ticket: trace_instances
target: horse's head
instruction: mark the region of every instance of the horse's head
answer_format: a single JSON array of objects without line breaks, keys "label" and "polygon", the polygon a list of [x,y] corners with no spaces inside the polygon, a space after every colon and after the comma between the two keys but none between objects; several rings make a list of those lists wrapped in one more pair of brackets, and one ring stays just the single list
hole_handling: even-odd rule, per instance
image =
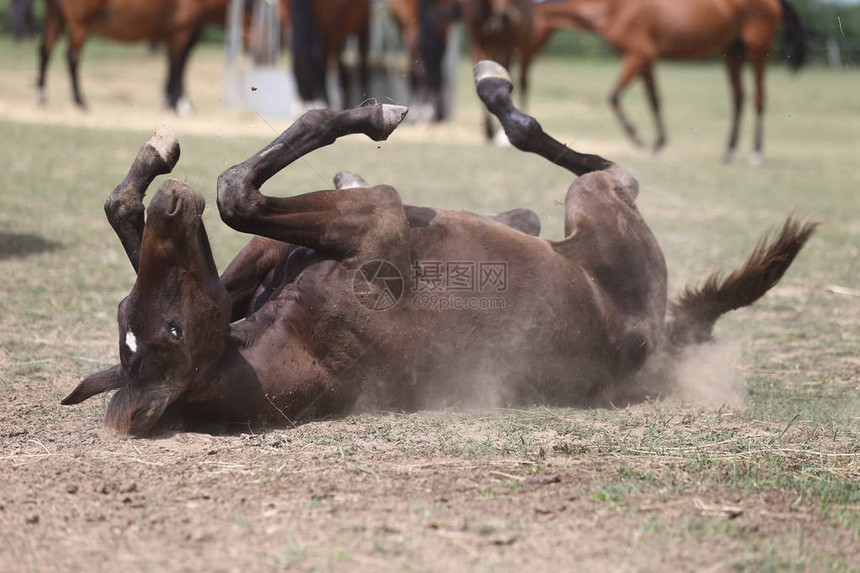
[{"label": "horse's head", "polygon": [[106,419],[107,427],[119,433],[142,434],[151,428],[171,403],[184,393],[199,388],[221,354],[229,331],[230,303],[226,290],[219,278],[201,216],[204,209],[204,199],[185,183],[172,179],[164,183],[149,205],[142,240],[137,281],[129,294],[120,304],[118,310],[120,364],[108,370],[88,377],[64,400],[62,404],[74,404],[106,390],[118,389],[109,406]]}]

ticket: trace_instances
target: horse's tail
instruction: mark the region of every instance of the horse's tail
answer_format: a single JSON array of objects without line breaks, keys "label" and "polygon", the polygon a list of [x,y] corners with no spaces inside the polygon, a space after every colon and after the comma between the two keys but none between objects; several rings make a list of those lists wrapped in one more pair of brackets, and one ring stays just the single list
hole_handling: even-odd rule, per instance
[{"label": "horse's tail", "polygon": [[687,287],[683,293],[670,303],[671,318],[667,323],[668,352],[676,353],[688,345],[705,343],[711,340],[713,326],[720,316],[730,311],[752,304],[778,283],[797,255],[818,226],[817,222],[801,221],[792,216],[787,219],[779,233],[774,237],[763,236],[744,265],[723,278],[719,272],[709,276],[702,286],[693,288]]},{"label": "horse's tail", "polygon": [[786,0],[780,0],[783,12],[784,30],[784,40],[788,64],[792,71],[797,71],[804,63],[806,59],[808,48],[808,41],[809,35],[808,28],[800,16],[797,10]]}]

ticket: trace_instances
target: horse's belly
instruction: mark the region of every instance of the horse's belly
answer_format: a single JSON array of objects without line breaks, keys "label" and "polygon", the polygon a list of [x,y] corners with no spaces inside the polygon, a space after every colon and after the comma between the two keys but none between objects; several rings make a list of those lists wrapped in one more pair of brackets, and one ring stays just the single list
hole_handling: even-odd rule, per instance
[{"label": "horse's belly", "polygon": [[684,2],[673,2],[671,8],[661,9],[658,23],[653,31],[661,57],[679,59],[698,59],[723,52],[740,37],[740,16],[735,5],[724,0],[700,0]]},{"label": "horse's belly", "polygon": [[161,0],[109,0],[101,14],[91,22],[92,31],[103,37],[122,42],[136,42],[161,38],[165,35],[173,20],[173,2],[168,2]]}]

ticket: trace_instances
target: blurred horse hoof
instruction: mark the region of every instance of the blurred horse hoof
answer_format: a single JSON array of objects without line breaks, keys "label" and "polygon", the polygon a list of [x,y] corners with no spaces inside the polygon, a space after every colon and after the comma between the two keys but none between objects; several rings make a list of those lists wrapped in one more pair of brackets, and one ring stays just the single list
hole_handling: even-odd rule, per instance
[{"label": "blurred horse hoof", "polygon": [[732,162],[734,157],[734,149],[726,149],[722,157],[722,161],[724,164],[728,164]]},{"label": "blurred horse hoof", "polygon": [[193,115],[194,111],[193,107],[188,99],[183,96],[177,101],[175,109],[176,114],[181,117],[188,117]]},{"label": "blurred horse hoof", "polygon": [[491,139],[492,143],[497,147],[511,147],[512,145],[504,130],[499,129]]},{"label": "blurred horse hoof", "polygon": [[756,167],[762,166],[764,163],[764,158],[763,154],[759,151],[755,151],[750,154],[749,161],[750,165]]}]

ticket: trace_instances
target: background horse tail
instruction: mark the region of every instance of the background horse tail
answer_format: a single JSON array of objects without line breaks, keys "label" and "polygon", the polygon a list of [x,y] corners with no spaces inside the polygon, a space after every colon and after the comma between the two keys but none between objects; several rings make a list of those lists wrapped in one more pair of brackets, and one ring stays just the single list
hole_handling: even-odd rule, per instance
[{"label": "background horse tail", "polygon": [[779,0],[783,10],[783,19],[785,28],[784,37],[785,48],[789,66],[793,71],[797,71],[805,62],[808,50],[808,29],[795,8],[786,0]]},{"label": "background horse tail", "polygon": [[817,222],[802,221],[790,216],[774,239],[766,236],[761,239],[744,265],[723,278],[719,272],[712,274],[703,285],[695,288],[688,287],[670,306],[671,319],[667,323],[668,351],[675,354],[686,346],[711,341],[713,327],[718,318],[728,312],[752,304],[778,283],[797,255],[818,226]]}]

